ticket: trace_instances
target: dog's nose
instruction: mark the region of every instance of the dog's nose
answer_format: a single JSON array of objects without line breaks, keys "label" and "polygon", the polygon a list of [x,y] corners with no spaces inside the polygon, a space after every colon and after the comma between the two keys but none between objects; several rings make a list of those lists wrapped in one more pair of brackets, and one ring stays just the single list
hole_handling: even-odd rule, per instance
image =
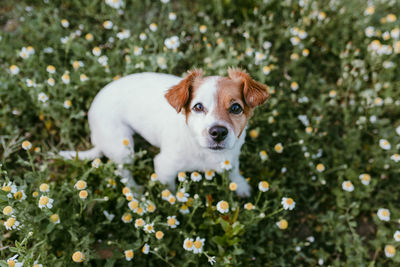
[{"label": "dog's nose", "polygon": [[228,134],[228,130],[226,127],[222,126],[213,126],[213,127],[209,129],[209,133],[213,140],[217,142],[221,142],[222,141],[226,138]]}]

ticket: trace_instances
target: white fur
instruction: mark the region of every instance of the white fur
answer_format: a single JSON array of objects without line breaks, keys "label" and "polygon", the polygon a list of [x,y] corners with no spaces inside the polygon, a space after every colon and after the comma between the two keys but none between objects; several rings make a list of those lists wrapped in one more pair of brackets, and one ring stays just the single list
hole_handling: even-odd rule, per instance
[{"label": "white fur", "polygon": [[[212,110],[216,108],[217,101],[216,90],[216,77],[208,79],[197,89],[193,104],[198,100],[210,111],[205,114],[190,113],[187,124],[184,114],[178,113],[168,102],[164,96],[167,90],[180,82],[182,78],[171,75],[154,73],[140,73],[130,75],[112,82],[102,89],[95,98],[90,108],[88,115],[91,134],[91,141],[94,146],[91,150],[77,153],[78,159],[88,159],[105,155],[118,164],[131,163],[134,149],[132,135],[138,133],[153,145],[160,148],[160,152],[154,159],[155,170],[161,182],[169,185],[171,189],[175,189],[175,179],[179,171],[198,171],[214,170],[221,173],[221,162],[229,160],[233,166],[229,177],[238,184],[238,195],[250,196],[250,188],[246,181],[239,173],[239,153],[245,137],[245,130],[239,138],[234,135],[233,130],[227,123],[217,121],[212,114]],[[209,138],[206,134],[209,128],[217,124],[230,127],[228,136],[225,143],[226,148],[218,151],[209,149],[207,145]],[[61,151],[60,155],[66,158],[76,158],[76,151]],[[125,170],[121,174],[133,183],[129,173]],[[122,144],[123,139],[128,139],[131,144],[127,147]]]}]

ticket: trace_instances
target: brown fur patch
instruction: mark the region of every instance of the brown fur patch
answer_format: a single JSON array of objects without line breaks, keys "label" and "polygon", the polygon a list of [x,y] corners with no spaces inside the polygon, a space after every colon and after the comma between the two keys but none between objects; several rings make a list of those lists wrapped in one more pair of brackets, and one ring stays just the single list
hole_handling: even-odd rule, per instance
[{"label": "brown fur patch", "polygon": [[[220,77],[217,83],[218,91],[217,107],[215,114],[219,119],[223,120],[232,125],[236,136],[240,137],[247,123],[247,121],[252,115],[255,107],[265,102],[269,96],[266,86],[254,80],[244,71],[236,69],[228,69],[229,77]],[[229,112],[229,109],[233,103],[237,103],[242,107],[243,111],[241,114],[233,114]]]},{"label": "brown fur patch", "polygon": [[176,85],[170,88],[165,95],[166,99],[175,110],[179,113],[183,108],[185,112],[191,109],[187,107],[189,105],[195,90],[201,85],[203,78],[202,80],[203,71],[200,69],[196,69],[189,72],[186,77],[182,80]]}]

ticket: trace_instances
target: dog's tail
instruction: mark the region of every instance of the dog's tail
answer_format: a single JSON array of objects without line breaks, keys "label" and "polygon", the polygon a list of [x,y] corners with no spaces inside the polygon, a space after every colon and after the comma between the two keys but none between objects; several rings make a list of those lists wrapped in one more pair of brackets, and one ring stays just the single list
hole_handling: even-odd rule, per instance
[{"label": "dog's tail", "polygon": [[97,148],[95,147],[86,151],[61,151],[60,150],[59,155],[66,159],[77,159],[84,160],[88,159],[91,160],[96,158],[102,156],[102,152]]}]

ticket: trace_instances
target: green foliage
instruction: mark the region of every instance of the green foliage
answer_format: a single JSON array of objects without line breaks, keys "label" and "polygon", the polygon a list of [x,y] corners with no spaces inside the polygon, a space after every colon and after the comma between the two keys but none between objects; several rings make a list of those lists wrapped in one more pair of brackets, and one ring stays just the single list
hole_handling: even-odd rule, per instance
[{"label": "green foliage", "polygon": [[[79,251],[84,254],[83,264],[105,266],[137,265],[204,266],[214,256],[217,266],[313,266],[317,265],[346,266],[386,266],[400,264],[400,251],[388,256],[400,245],[394,235],[399,226],[400,128],[400,53],[399,4],[390,0],[352,1],[233,0],[213,1],[125,1],[120,8],[114,8],[105,1],[26,1],[2,3],[0,7],[0,114],[0,158],[1,162],[0,189],[0,266],[7,266],[7,260],[18,254],[17,261],[31,267],[35,262],[48,266],[74,266],[73,258],[79,262]],[[148,71],[164,72],[179,75],[194,67],[203,68],[207,75],[226,75],[229,66],[244,68],[257,80],[268,85],[271,96],[266,105],[258,108],[248,125],[248,135],[240,158],[241,170],[253,188],[250,199],[239,198],[230,190],[226,172],[207,181],[204,172],[202,182],[193,182],[187,172],[185,182],[176,183],[190,195],[188,201],[169,204],[164,185],[150,179],[153,172],[152,160],[158,151],[140,138],[135,138],[137,151],[134,163],[128,167],[143,187],[142,191],[122,192],[124,187],[116,173],[117,166],[104,158],[98,167],[89,162],[61,159],[55,154],[62,149],[84,149],[90,147],[87,111],[96,93],[106,84],[127,74]],[[197,254],[184,249],[184,239],[204,238],[203,251]],[[134,225],[139,217],[165,235],[161,239]],[[296,203],[295,210],[284,210],[281,203],[283,197],[292,197]],[[175,35],[180,40],[175,49],[163,42]],[[223,214],[217,209],[221,200],[229,203],[229,211]],[[146,213],[128,207],[134,197]],[[179,223],[175,229],[168,225],[167,216],[175,216]],[[259,190],[260,181],[268,181],[269,189],[266,193]],[[38,207],[47,200],[44,196],[54,200],[51,207]],[[127,262],[124,252],[131,249],[134,253],[133,259]],[[86,189],[77,189],[79,180],[86,181]],[[148,255],[141,252],[145,243],[151,247]],[[181,212],[183,203],[190,212]]]}]

